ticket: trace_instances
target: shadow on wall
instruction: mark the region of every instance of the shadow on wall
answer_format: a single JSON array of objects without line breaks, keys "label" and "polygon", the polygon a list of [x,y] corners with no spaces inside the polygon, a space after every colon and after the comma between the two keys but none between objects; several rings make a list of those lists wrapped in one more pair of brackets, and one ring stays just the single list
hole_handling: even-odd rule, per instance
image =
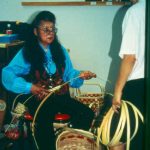
[{"label": "shadow on wall", "polygon": [[112,62],[111,62],[109,71],[107,80],[111,82],[107,82],[105,88],[107,92],[113,93],[114,86],[116,81],[119,69],[120,61],[121,60],[118,55],[119,53],[122,37],[122,24],[124,16],[127,10],[130,6],[124,6],[120,8],[116,14],[113,21],[112,28],[112,39],[110,47],[110,50],[108,55],[112,58]]}]

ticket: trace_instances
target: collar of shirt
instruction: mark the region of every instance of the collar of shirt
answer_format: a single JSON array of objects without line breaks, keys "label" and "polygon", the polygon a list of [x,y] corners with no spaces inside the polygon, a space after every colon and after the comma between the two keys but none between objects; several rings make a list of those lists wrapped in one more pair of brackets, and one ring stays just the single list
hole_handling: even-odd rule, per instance
[{"label": "collar of shirt", "polygon": [[49,44],[46,48],[42,45],[43,44],[39,42],[39,44],[42,49],[45,53],[46,59],[51,59],[52,61],[52,55],[50,50],[50,46]]},{"label": "collar of shirt", "polygon": [[49,45],[46,47],[45,48],[41,42],[39,42],[40,47],[45,51],[43,52],[47,52],[50,48],[50,45]]},{"label": "collar of shirt", "polygon": [[48,74],[51,75],[55,73],[56,71],[56,66],[52,59],[52,55],[50,49],[50,45],[47,47],[45,48],[39,41],[39,44],[45,53],[46,64],[45,62],[44,66]]}]

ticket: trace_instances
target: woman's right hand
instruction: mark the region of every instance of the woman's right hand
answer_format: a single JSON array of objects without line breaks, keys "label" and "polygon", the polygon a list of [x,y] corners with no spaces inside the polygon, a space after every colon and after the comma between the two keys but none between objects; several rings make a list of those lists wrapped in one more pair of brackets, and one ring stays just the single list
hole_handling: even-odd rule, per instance
[{"label": "woman's right hand", "polygon": [[41,100],[50,92],[43,87],[45,86],[41,86],[38,84],[33,84],[31,88],[31,92],[32,94],[37,96],[39,100]]}]

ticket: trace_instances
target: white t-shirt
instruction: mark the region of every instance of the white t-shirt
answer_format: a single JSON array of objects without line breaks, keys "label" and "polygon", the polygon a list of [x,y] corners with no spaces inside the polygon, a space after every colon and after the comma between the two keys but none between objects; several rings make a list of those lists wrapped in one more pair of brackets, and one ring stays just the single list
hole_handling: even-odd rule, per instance
[{"label": "white t-shirt", "polygon": [[129,77],[128,76],[128,80],[138,79],[140,78],[144,78],[144,74],[145,52],[145,1],[140,1],[128,9],[128,10],[123,21],[122,30],[122,35],[123,33],[121,48],[119,54],[119,55],[122,59],[124,55],[127,54],[135,54],[136,58],[136,61],[132,71]]}]

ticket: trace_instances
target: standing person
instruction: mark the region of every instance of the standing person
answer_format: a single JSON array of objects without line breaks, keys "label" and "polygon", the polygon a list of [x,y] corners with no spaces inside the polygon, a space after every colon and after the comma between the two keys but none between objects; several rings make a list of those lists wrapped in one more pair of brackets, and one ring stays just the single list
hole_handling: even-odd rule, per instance
[{"label": "standing person", "polygon": [[[2,70],[2,82],[4,86],[7,90],[17,94],[23,93],[24,95],[19,97],[21,101],[25,100],[31,94],[35,95],[27,104],[30,114],[34,115],[38,105],[43,98],[48,94],[48,89],[56,86],[61,85],[65,82],[70,81],[69,84],[72,87],[78,88],[82,85],[84,80],[89,79],[97,76],[89,71],[79,71],[74,69],[66,49],[61,45],[57,38],[56,19],[54,14],[48,11],[41,11],[35,18],[31,24],[31,33],[26,42],[24,47],[20,50],[10,63]],[[72,120],[73,127],[82,129],[87,130],[89,129],[94,116],[93,111],[86,106],[75,100],[70,97],[69,92],[69,88],[67,84],[61,88],[58,92],[49,97],[40,110],[37,117],[36,121],[36,125],[35,136],[40,150],[55,150],[55,137],[53,127],[53,122],[55,114],[59,112],[67,113],[71,116]]]},{"label": "standing person", "polygon": [[[121,102],[122,99],[127,100],[131,102],[140,110],[143,115],[144,113],[144,99],[145,101],[144,92],[144,68],[145,58],[144,60],[145,54],[145,0],[141,0],[135,4],[131,7],[128,10],[125,16],[122,27],[122,34],[123,32],[122,42],[119,54],[122,60],[120,65],[120,69],[117,81],[115,87],[114,91],[114,95],[112,103],[112,108],[117,112],[118,112],[118,108],[120,108]],[[137,135],[133,139],[131,142],[130,150],[143,150],[143,142],[144,144],[143,137],[142,124],[141,122],[141,126],[139,128]],[[132,124],[134,119],[130,119]]]}]

